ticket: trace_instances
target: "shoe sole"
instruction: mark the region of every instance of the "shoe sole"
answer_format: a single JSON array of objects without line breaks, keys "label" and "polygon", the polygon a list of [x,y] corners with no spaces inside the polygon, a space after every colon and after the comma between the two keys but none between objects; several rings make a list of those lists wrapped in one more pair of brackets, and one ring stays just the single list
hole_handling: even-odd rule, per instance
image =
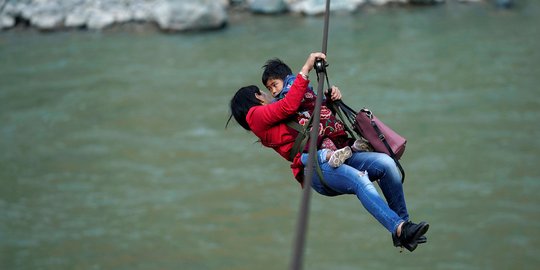
[{"label": "shoe sole", "polygon": [[361,140],[363,141],[357,140],[356,140],[351,148],[355,151],[359,152],[366,151],[370,151],[369,145],[367,140]]},{"label": "shoe sole", "polygon": [[333,155],[335,158],[332,163],[329,160],[330,166],[334,167],[338,167],[342,165],[346,160],[352,156],[352,152],[351,148],[347,146],[347,147],[340,149],[336,150]]},{"label": "shoe sole", "polygon": [[[394,247],[403,247],[403,246],[398,238],[394,235],[392,235],[392,239]],[[424,235],[423,235],[419,237],[416,243],[418,244],[422,244],[427,243],[427,237]]]},{"label": "shoe sole", "polygon": [[421,225],[423,225],[415,234],[413,238],[412,239],[410,244],[404,244],[403,246],[411,252],[415,250],[417,248],[418,244],[418,239],[427,232],[429,228],[429,224],[424,222],[422,222],[418,224]]}]

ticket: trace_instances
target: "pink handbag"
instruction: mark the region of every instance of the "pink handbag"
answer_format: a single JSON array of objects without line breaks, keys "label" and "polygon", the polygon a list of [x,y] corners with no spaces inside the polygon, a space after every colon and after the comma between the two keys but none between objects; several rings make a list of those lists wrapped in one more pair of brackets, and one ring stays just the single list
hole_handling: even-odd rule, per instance
[{"label": "pink handbag", "polygon": [[397,160],[401,158],[405,150],[407,140],[387,126],[375,116],[373,114],[369,109],[364,108],[356,115],[355,122],[355,126],[363,137],[369,141],[375,151],[385,153]]},{"label": "pink handbag", "polygon": [[403,137],[394,131],[377,118],[373,114],[369,109],[363,108],[358,113],[344,103],[340,100],[327,103],[335,114],[336,113],[345,125],[345,129],[349,132],[350,135],[356,139],[362,137],[368,141],[375,151],[388,154],[395,162],[402,175],[402,182],[404,182],[405,177],[405,173],[399,161],[405,150],[407,140]]}]

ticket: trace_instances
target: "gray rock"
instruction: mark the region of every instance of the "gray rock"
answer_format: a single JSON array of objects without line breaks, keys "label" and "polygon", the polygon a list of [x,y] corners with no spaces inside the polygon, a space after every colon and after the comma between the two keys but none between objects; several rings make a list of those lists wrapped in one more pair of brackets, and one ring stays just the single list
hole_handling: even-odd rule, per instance
[{"label": "gray rock", "polygon": [[273,14],[277,13],[281,13],[287,11],[287,6],[284,0],[251,0],[248,2],[250,2],[249,6],[251,11],[257,13]]},{"label": "gray rock", "polygon": [[[305,14],[308,15],[316,15],[323,14],[326,9],[326,0],[302,0],[300,1],[295,1],[291,2],[289,8],[292,12]],[[366,0],[333,0],[330,4],[330,11],[346,11],[351,12],[356,11],[358,7],[366,2]]]},{"label": "gray rock", "polygon": [[42,30],[53,30],[62,27],[64,18],[63,15],[54,13],[40,13],[40,14],[32,16],[30,21],[32,25]]},{"label": "gray rock", "polygon": [[408,0],[370,0],[368,1],[370,4],[379,5],[386,5],[396,3],[401,3],[403,4],[408,3]]},{"label": "gray rock", "polygon": [[219,2],[212,2],[205,4],[201,3],[170,1],[163,1],[154,8],[154,19],[162,30],[173,31],[198,30],[203,30],[219,28],[223,27],[226,23],[227,19],[226,11],[223,5]]},{"label": "gray rock", "polygon": [[140,2],[142,1],[138,1],[130,5],[129,9],[131,13],[131,16],[132,20],[137,21],[152,21],[153,19],[153,13],[152,9],[151,4]]},{"label": "gray rock", "polygon": [[102,29],[115,23],[115,18],[113,14],[107,11],[100,9],[92,9],[89,13],[87,20],[86,25],[89,29]]},{"label": "gray rock", "polygon": [[91,29],[101,29],[117,23],[123,23],[132,21],[157,22],[163,30],[195,30],[219,28],[224,26],[227,21],[226,6],[230,5],[228,0],[10,0],[0,0],[0,29],[13,27],[17,18],[29,21],[32,27],[49,30],[57,28],[70,27],[87,27]]},{"label": "gray rock", "polygon": [[9,15],[5,14],[0,14],[0,30],[3,29],[10,28],[14,26],[15,24],[15,19]]},{"label": "gray rock", "polygon": [[70,12],[66,15],[64,23],[65,27],[81,27],[86,26],[87,21],[89,16],[88,12],[89,11],[81,6],[75,8]]},{"label": "gray rock", "polygon": [[[86,27],[92,29],[101,29],[114,24],[129,22],[156,22],[160,28],[166,31],[203,30],[220,28],[226,25],[228,19],[227,12],[227,7],[246,8],[256,13],[279,13],[287,10],[308,15],[318,15],[324,13],[326,5],[326,0],[0,0],[0,30],[13,27],[18,20],[27,21],[34,27],[48,30],[66,27]],[[395,3],[412,4],[427,4],[444,2],[444,0],[331,0],[331,11],[356,11],[362,4],[382,5]],[[510,6],[513,1],[509,0],[493,0],[500,6]],[[462,2],[475,2],[484,0],[456,0]]]},{"label": "gray rock", "polygon": [[31,9],[26,14],[26,19],[30,20],[31,25],[43,30],[52,30],[56,28],[62,27],[65,16],[62,7],[59,3],[50,1],[52,2],[39,2]]}]

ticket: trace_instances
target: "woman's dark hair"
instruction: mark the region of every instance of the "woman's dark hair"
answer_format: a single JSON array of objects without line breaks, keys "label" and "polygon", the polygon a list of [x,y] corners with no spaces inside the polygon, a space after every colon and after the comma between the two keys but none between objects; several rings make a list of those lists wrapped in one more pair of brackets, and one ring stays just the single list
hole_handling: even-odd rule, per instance
[{"label": "woman's dark hair", "polygon": [[262,83],[266,86],[267,81],[271,79],[279,79],[284,80],[287,76],[292,74],[292,71],[288,65],[287,65],[279,59],[275,58],[273,59],[268,60],[262,68],[264,69],[262,76]]},{"label": "woman's dark hair", "polygon": [[231,117],[230,117],[226,124],[226,128],[232,117],[246,130],[251,130],[247,122],[246,117],[249,110],[254,106],[262,105],[261,103],[255,96],[255,94],[261,94],[259,88],[253,85],[240,88],[233,97],[230,102]]}]

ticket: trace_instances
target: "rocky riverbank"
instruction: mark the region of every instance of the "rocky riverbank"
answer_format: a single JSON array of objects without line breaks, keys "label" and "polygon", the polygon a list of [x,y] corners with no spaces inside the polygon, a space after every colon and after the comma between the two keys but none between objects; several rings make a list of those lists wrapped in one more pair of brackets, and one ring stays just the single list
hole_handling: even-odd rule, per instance
[{"label": "rocky riverbank", "polygon": [[[194,31],[218,29],[226,27],[229,17],[229,13],[240,10],[254,13],[273,14],[288,12],[312,16],[324,13],[326,1],[320,0],[0,0],[0,31],[20,26],[47,31],[67,29],[102,29],[121,24],[130,23],[148,23],[157,25],[162,31]],[[446,0],[331,0],[331,10],[353,12],[365,5],[381,6],[394,4],[405,5],[416,5],[443,4]],[[512,0],[448,0],[448,1],[471,2],[481,2],[492,1],[502,6],[511,6]]]}]

